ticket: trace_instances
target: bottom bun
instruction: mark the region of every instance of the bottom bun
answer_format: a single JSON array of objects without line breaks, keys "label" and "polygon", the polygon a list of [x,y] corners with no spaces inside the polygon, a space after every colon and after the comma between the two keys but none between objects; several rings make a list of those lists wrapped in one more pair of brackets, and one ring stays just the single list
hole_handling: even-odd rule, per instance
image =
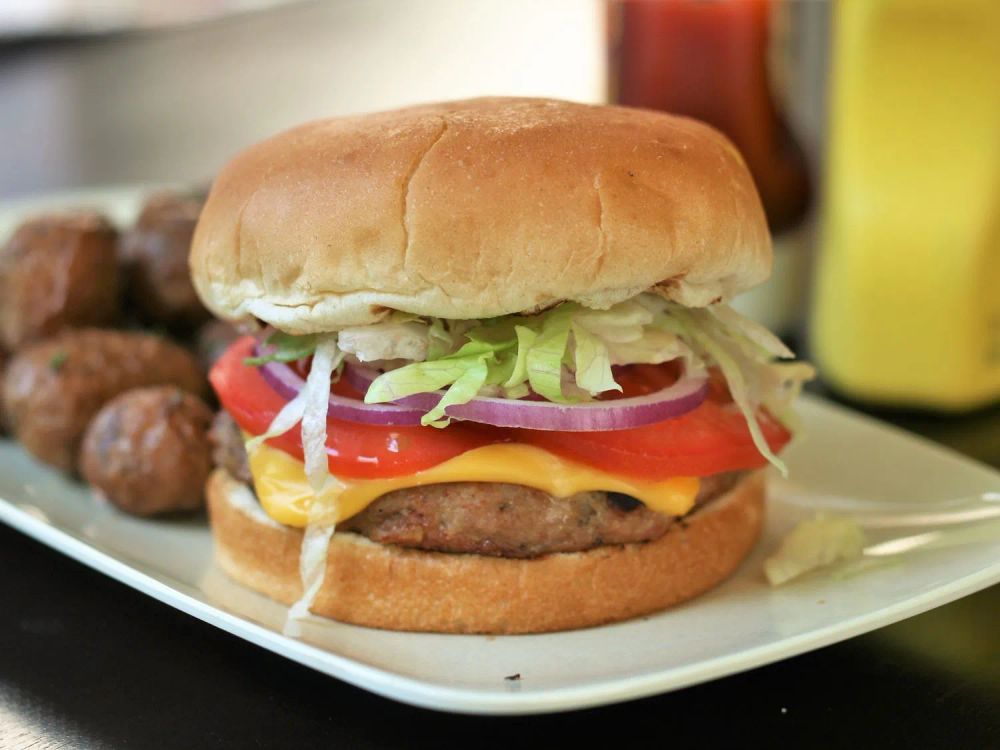
[{"label": "bottom bun", "polygon": [[[764,472],[755,472],[652,542],[599,547],[585,552],[552,554],[527,560],[417,550],[376,543],[354,533],[334,533],[329,549],[324,581],[310,611],[343,622],[392,630],[502,634],[531,633],[582,628],[649,614],[696,596],[726,579],[749,553],[760,533],[764,512]],[[263,512],[249,487],[219,468],[209,478],[207,493],[217,562],[234,580],[289,605],[302,597],[298,560],[303,531],[276,523]]]}]

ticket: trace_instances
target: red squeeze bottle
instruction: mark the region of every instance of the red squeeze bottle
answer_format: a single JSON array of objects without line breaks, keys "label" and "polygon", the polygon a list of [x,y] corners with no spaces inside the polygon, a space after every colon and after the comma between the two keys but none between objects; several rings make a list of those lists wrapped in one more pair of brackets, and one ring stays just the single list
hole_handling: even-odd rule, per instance
[{"label": "red squeeze bottle", "polygon": [[703,120],[725,133],[742,152],[759,190],[772,232],[776,233],[800,223],[808,207],[811,186],[804,156],[777,108],[770,89],[767,65],[769,32],[772,4],[769,0],[613,0],[609,5],[610,78],[611,98],[624,105],[662,110]]}]

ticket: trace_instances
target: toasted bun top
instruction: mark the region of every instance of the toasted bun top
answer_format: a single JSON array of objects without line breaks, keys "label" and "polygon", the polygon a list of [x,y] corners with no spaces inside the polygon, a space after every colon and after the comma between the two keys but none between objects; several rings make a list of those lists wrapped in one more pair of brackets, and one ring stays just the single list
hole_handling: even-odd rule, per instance
[{"label": "toasted bun top", "polygon": [[570,299],[598,309],[651,289],[688,306],[704,306],[761,282],[770,272],[771,250],[765,217],[750,175],[736,148],[722,135],[698,121],[649,111],[539,99],[487,98],[427,105],[371,115],[315,121],[278,135],[241,152],[217,177],[196,229],[191,256],[192,279],[207,306],[224,319],[254,317],[292,333],[320,332],[377,321],[390,309],[447,318],[479,318],[532,310]]}]

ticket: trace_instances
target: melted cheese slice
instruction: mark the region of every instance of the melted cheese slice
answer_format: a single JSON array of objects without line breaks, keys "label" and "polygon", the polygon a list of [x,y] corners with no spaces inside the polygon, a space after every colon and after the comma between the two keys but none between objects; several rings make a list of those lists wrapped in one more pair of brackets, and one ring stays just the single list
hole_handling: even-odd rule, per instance
[{"label": "melted cheese slice", "polygon": [[391,491],[424,485],[467,481],[518,484],[538,489],[556,497],[566,497],[584,491],[606,491],[623,493],[638,499],[653,510],[671,515],[683,515],[693,506],[699,487],[699,479],[692,477],[678,477],[658,482],[646,482],[604,472],[597,469],[563,459],[537,447],[517,443],[491,445],[473,449],[431,468],[411,475],[381,479],[353,480],[333,477],[316,504],[316,497],[309,485],[301,462],[280,450],[263,445],[251,453],[249,463],[257,495],[268,516],[287,526],[304,527],[310,522],[338,523],[360,512],[381,496]]}]

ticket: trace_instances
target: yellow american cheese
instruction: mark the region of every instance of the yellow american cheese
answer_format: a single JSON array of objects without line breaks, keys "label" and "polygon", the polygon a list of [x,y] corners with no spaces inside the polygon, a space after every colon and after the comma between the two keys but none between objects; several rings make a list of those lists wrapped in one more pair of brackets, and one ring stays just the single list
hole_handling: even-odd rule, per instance
[{"label": "yellow american cheese", "polygon": [[316,497],[306,480],[303,463],[279,450],[263,444],[250,454],[249,463],[257,495],[265,511],[275,520],[288,526],[305,527],[309,521],[340,522],[362,511],[377,498],[391,491],[430,484],[470,481],[518,484],[535,488],[557,497],[566,497],[583,491],[609,491],[627,494],[640,500],[651,509],[670,515],[682,515],[692,507],[699,488],[699,480],[693,477],[677,477],[657,482],[648,482],[612,474],[558,457],[542,449],[524,444],[498,444],[476,448],[429,469],[409,475],[382,479],[346,479],[333,477],[330,486],[320,495],[320,505],[314,508]]}]

